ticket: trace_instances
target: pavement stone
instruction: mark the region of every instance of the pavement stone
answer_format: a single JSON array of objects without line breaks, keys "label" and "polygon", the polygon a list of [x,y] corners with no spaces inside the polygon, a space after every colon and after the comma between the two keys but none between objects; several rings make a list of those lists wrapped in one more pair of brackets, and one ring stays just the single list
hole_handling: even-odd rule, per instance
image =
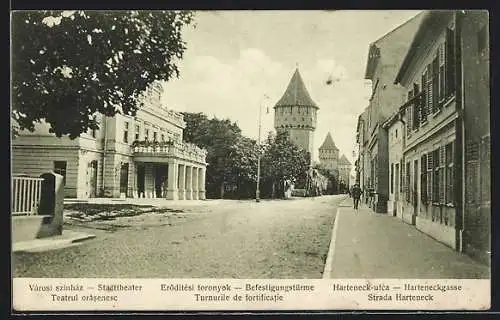
[{"label": "pavement stone", "polygon": [[454,278],[486,279],[491,277],[489,266],[484,265],[477,262],[465,254],[458,252],[395,217],[384,214],[375,213],[363,203],[358,210],[353,210],[352,198],[347,198],[342,205],[351,204],[347,207],[339,206],[336,222],[336,236],[333,240],[334,250],[331,260],[330,278],[409,278]]}]

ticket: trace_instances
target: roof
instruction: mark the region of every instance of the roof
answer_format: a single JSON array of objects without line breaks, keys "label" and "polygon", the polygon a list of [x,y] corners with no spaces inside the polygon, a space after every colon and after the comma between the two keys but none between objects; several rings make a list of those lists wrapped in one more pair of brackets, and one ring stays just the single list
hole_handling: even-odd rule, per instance
[{"label": "roof", "polygon": [[426,35],[428,30],[434,28],[435,24],[445,17],[447,15],[452,14],[452,11],[433,11],[426,11],[410,45],[409,49],[402,63],[394,81],[394,84],[402,83],[401,82],[404,76],[407,72],[412,61],[414,56],[421,46],[422,42]]},{"label": "roof", "polygon": [[300,74],[298,68],[297,68],[294,73],[287,88],[285,92],[281,98],[276,104],[274,108],[281,106],[310,106],[319,109],[317,105],[312,99],[309,94],[307,90]]},{"label": "roof", "polygon": [[339,160],[338,163],[338,164],[345,165],[351,165],[351,163],[349,161],[345,156],[346,155],[342,155]]},{"label": "roof", "polygon": [[327,150],[338,150],[338,149],[335,144],[331,135],[329,131],[323,143],[320,147],[319,149],[322,150],[326,149]]},{"label": "roof", "polygon": [[375,71],[376,65],[380,56],[380,47],[384,39],[385,39],[397,31],[401,29],[412,22],[414,22],[424,14],[421,12],[416,15],[402,24],[398,26],[370,44],[365,73],[365,79],[372,79]]}]

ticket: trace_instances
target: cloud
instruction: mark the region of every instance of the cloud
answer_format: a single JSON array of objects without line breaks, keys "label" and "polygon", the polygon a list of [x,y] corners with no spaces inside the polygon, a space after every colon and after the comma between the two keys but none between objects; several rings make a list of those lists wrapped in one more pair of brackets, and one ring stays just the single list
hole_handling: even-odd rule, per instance
[{"label": "cloud", "polygon": [[[220,118],[229,118],[239,124],[244,134],[256,138],[257,134],[259,105],[263,103],[263,133],[272,129],[272,123],[265,114],[266,107],[270,106],[272,99],[277,99],[282,92],[274,90],[272,84],[278,84],[279,87],[286,86],[287,77],[289,76],[280,63],[273,60],[261,50],[253,48],[246,48],[241,50],[238,59],[223,61],[212,56],[198,56],[185,58],[180,67],[181,76],[179,80],[173,80],[165,85],[165,91],[164,102],[173,109],[191,112],[203,112],[210,116],[216,116]],[[272,98],[267,101],[262,101],[265,94]]]},{"label": "cloud", "polygon": [[[203,112],[210,117],[227,118],[238,123],[244,135],[254,138],[258,136],[259,107],[262,106],[262,139],[273,129],[274,116],[272,107],[281,97],[289,82],[294,70],[273,59],[263,51],[255,48],[245,48],[240,51],[236,59],[224,60],[211,56],[195,56],[184,59],[180,67],[181,77],[166,84],[164,100],[167,106],[176,110],[192,112]],[[331,132],[336,144],[351,161],[355,131],[358,114],[366,107],[369,89],[363,79],[349,79],[347,70],[333,58],[321,59],[298,66],[306,86],[313,99],[320,107],[315,135],[315,150],[319,148],[327,132]],[[331,85],[325,84],[329,76],[335,77],[339,80]],[[264,100],[264,95],[270,96],[269,100]],[[268,107],[271,113],[265,112]]]}]

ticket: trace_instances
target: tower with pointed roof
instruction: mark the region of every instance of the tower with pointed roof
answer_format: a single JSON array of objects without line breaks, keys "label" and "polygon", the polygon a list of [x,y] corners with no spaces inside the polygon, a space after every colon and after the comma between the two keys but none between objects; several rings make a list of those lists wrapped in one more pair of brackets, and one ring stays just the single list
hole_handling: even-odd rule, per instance
[{"label": "tower with pointed roof", "polygon": [[284,131],[288,132],[292,142],[310,153],[312,159],[314,159],[314,132],[316,128],[317,118],[317,112],[319,108],[309,95],[298,69],[297,67],[284,94],[274,107],[275,113],[274,122],[274,126],[277,132]]},{"label": "tower with pointed roof", "polygon": [[352,170],[352,165],[349,160],[348,160],[344,154],[341,154],[343,155],[339,158],[338,163],[339,177],[341,181],[346,184],[349,184],[351,172]]},{"label": "tower with pointed roof", "polygon": [[324,168],[332,170],[338,170],[339,151],[334,142],[330,132],[329,131],[323,143],[319,149],[319,157],[320,163]]}]

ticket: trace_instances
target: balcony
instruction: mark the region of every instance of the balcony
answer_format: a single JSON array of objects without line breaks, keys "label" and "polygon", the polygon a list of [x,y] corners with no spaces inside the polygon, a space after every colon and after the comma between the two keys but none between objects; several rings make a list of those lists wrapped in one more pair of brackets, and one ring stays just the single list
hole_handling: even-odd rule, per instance
[{"label": "balcony", "polygon": [[134,141],[131,148],[135,161],[142,162],[153,162],[162,163],[166,162],[170,159],[174,158],[192,162],[197,162],[205,164],[207,151],[198,147],[195,145],[190,143],[173,141],[163,142]]}]

